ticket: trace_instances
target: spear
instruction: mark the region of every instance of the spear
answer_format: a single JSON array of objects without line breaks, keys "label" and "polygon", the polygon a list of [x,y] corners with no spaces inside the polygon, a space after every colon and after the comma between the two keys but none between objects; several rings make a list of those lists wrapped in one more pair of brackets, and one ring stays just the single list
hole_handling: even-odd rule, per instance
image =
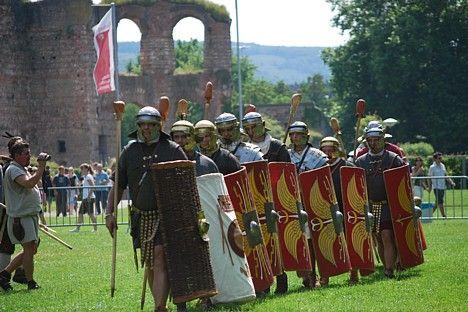
[{"label": "spear", "polygon": [[162,122],[164,122],[167,120],[169,112],[170,106],[170,102],[168,97],[166,96],[161,96],[160,98],[158,110],[161,116]]},{"label": "spear", "polygon": [[342,138],[342,134],[339,122],[337,118],[333,117],[330,120],[330,125],[335,135],[335,136],[339,142],[341,147],[340,153],[342,157],[347,155],[346,154],[346,153],[344,145]]},{"label": "spear", "polygon": [[180,120],[185,120],[187,119],[188,111],[188,104],[187,100],[183,99],[179,99],[176,113],[176,117]]}]

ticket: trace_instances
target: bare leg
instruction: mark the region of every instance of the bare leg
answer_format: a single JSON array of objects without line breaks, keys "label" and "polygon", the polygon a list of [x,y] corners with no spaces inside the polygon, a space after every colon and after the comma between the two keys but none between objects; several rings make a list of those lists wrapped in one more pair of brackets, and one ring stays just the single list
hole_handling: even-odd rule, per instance
[{"label": "bare leg", "polygon": [[166,303],[168,298],[169,292],[169,286],[166,267],[164,250],[162,245],[158,245],[154,247],[153,281],[153,286],[151,287],[154,299],[155,305],[158,308],[166,308]]},{"label": "bare leg", "polygon": [[88,213],[88,215],[92,221],[93,223],[94,232],[95,231],[97,231],[97,221],[95,216],[94,213]]},{"label": "bare leg", "polygon": [[396,257],[396,251],[393,232],[392,230],[385,229],[384,231],[383,229],[381,235],[383,244],[384,252],[384,260],[385,258],[384,266],[386,271],[393,274],[393,271],[395,267]]},{"label": "bare leg", "polygon": [[26,278],[29,281],[33,280],[34,264],[34,259],[33,261],[34,256],[37,251],[37,246],[35,241],[33,241],[22,244],[23,248],[23,267],[25,272]]},{"label": "bare leg", "polygon": [[359,281],[358,269],[356,269],[352,268],[350,272],[350,276],[349,283],[351,285],[357,284]]},{"label": "bare leg", "polygon": [[446,216],[445,210],[443,204],[438,204],[438,207],[440,211],[442,216],[445,218]]},{"label": "bare leg", "polygon": [[14,271],[23,264],[23,257],[24,251],[22,251],[12,259],[12,260],[4,270],[11,274]]},{"label": "bare leg", "polygon": [[386,265],[386,264],[384,252],[384,245],[382,239],[382,233],[380,233],[374,235],[374,239],[377,243],[377,248],[380,260],[381,260],[384,267],[385,269]]}]

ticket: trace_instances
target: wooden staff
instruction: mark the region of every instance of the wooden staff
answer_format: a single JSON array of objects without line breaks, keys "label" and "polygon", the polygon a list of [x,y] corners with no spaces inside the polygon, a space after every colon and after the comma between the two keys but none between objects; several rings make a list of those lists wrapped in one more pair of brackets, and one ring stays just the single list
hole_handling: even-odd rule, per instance
[{"label": "wooden staff", "polygon": [[359,132],[361,120],[364,117],[366,104],[365,100],[361,99],[359,99],[356,104],[356,115],[357,119],[356,124],[355,138],[354,142],[353,161],[354,163],[356,160],[356,152],[358,141]]},{"label": "wooden staff", "polygon": [[43,228],[46,231],[56,234],[57,232],[51,228],[50,228],[44,224],[43,223],[39,223],[39,227]]},{"label": "wooden staff", "polygon": [[145,302],[146,295],[146,291],[148,278],[148,269],[149,268],[145,267],[143,281],[142,291],[141,296],[140,306],[141,310],[143,310]]},{"label": "wooden staff", "polygon": [[286,128],[285,135],[283,142],[284,143],[286,143],[289,131],[289,126],[290,126],[295,115],[298,107],[301,101],[302,97],[302,95],[298,93],[294,93],[291,99],[290,111],[288,121]]},{"label": "wooden staff", "polygon": [[53,234],[47,231],[47,230],[40,226],[39,229],[39,230],[47,236],[58,242],[64,246],[71,250],[73,249],[71,245],[68,244]]},{"label": "wooden staff", "polygon": [[342,155],[339,156],[346,157],[346,153],[344,145],[342,138],[342,134],[339,122],[337,118],[333,117],[330,120],[330,125],[335,135],[335,137],[339,142],[341,147],[340,150],[340,151]]},{"label": "wooden staff", "polygon": [[[114,210],[115,222],[117,223],[118,217],[118,198],[119,176],[118,172],[119,166],[119,162],[121,146],[121,126],[122,118],[125,108],[125,104],[122,100],[113,102],[114,116],[116,123],[116,131],[115,135],[116,147],[116,156],[114,186]],[[114,297],[115,287],[116,262],[117,242],[117,225],[116,223],[113,229],[112,255],[111,278],[111,297]]]},{"label": "wooden staff", "polygon": [[188,104],[187,100],[183,99],[180,99],[178,102],[176,114],[176,118],[177,118],[180,120],[185,120],[187,119],[188,111]]},{"label": "wooden staff", "polygon": [[207,120],[208,120],[209,111],[209,107],[211,103],[213,91],[213,84],[209,81],[208,81],[205,88],[205,96],[204,94],[205,99],[204,112],[204,119]]}]

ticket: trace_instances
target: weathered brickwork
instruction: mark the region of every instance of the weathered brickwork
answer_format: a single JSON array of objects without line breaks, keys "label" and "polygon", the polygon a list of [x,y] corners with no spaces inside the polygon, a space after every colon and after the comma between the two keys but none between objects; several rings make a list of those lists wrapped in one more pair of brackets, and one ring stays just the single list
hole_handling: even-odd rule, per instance
[{"label": "weathered brickwork", "polygon": [[[31,3],[23,3],[18,0],[1,0],[0,5],[0,132],[8,131],[26,137],[32,144],[33,153],[47,150],[58,163],[77,164],[84,161],[106,160],[114,154],[115,134],[111,103],[115,98],[113,94],[98,97],[95,93],[92,72],[96,60],[91,29],[105,13],[107,8],[91,6],[90,0],[47,0]],[[212,118],[221,112],[221,104],[227,101],[231,94],[231,59],[229,23],[216,21],[208,12],[194,4],[179,4],[161,0],[152,6],[122,5],[117,7],[118,19],[127,18],[135,22],[142,32],[141,51],[142,77],[120,77],[122,100],[143,105],[154,105],[162,95],[168,96],[174,104],[182,97],[200,103],[204,102],[203,92],[206,81],[212,81],[214,85],[213,103],[208,116]],[[175,61],[172,33],[175,25],[186,16],[199,19],[205,26],[204,72],[194,75],[174,75]],[[176,106],[172,105],[171,119],[165,125],[171,124]],[[0,151],[5,152],[3,141]]]}]

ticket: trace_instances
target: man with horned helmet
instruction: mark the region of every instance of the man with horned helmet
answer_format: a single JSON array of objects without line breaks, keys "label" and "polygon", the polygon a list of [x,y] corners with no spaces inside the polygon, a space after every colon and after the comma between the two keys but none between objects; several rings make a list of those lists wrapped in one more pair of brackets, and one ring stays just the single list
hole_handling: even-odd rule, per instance
[{"label": "man with horned helmet", "polygon": [[[155,197],[150,168],[152,163],[188,159],[180,146],[169,140],[169,136],[161,130],[162,126],[161,115],[154,107],[147,106],[140,109],[136,117],[138,129],[129,136],[137,139],[131,141],[124,147],[120,157],[118,169],[118,185],[114,184],[109,192],[108,203],[106,210],[106,225],[112,235],[117,224],[114,214],[114,208],[120,201],[123,192],[128,185],[130,197],[132,201],[131,224],[131,232],[134,248],[140,248],[143,241],[151,243],[152,247],[142,251],[141,263],[149,269],[148,280],[154,299],[156,311],[167,311],[166,303],[169,295],[169,288],[166,265],[161,232],[157,225],[159,224],[157,210],[155,206]],[[142,226],[145,224],[156,224],[157,231],[153,233],[151,227]],[[114,192],[117,192],[117,202],[114,204]]]},{"label": "man with horned helmet", "polygon": [[260,148],[252,144],[247,142],[243,142],[241,138],[241,133],[239,127],[239,123],[235,115],[228,113],[223,113],[215,119],[216,128],[220,137],[219,142],[221,147],[229,151],[238,158],[241,164],[247,162],[262,160],[264,155],[260,152]]},{"label": "man with horned helmet", "polygon": [[197,122],[194,127],[196,140],[201,153],[209,157],[214,161],[218,168],[219,172],[224,175],[228,174],[233,173],[241,169],[240,164],[238,160],[235,156],[225,149],[220,147],[217,140],[216,129],[215,125],[210,121],[206,120],[202,120]]}]

